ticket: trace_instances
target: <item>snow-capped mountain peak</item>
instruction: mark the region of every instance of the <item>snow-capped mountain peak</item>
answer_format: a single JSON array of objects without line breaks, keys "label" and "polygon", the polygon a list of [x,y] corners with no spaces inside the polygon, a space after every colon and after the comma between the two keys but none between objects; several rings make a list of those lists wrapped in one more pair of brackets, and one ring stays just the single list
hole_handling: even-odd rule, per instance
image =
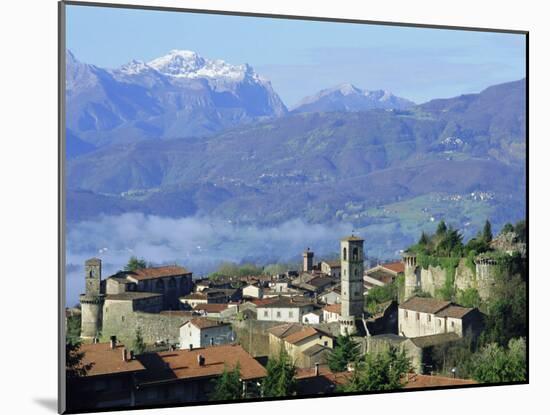
[{"label": "snow-capped mountain peak", "polygon": [[212,60],[203,57],[193,51],[185,50],[172,50],[168,54],[152,60],[147,63],[149,67],[153,68],[162,74],[178,78],[199,78],[224,79],[236,81],[242,80],[246,77],[250,77],[260,82],[261,79],[248,64],[234,65],[228,63],[220,59]]}]

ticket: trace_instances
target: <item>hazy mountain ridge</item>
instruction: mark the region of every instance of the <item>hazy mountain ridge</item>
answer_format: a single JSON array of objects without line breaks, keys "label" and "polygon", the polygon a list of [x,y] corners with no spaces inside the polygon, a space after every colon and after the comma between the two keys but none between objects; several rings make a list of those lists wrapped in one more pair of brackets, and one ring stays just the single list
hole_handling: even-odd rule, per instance
[{"label": "hazy mountain ridge", "polygon": [[[349,218],[359,225],[382,220],[366,214],[370,206],[380,206],[436,193],[467,196],[478,191],[491,196],[484,204],[498,220],[524,215],[525,169],[525,153],[518,150],[525,147],[525,130],[518,126],[524,116],[524,80],[489,88],[481,93],[443,100],[437,100],[405,110],[373,110],[361,112],[300,113],[232,129],[210,137],[136,142],[103,148],[68,162],[68,181],[71,197],[71,209],[78,210],[85,199],[77,195],[83,190],[94,192],[86,194],[86,204],[94,204],[93,193],[98,195],[96,214],[133,211],[163,215],[209,215],[234,221],[271,224],[294,218],[323,223]],[[499,123],[500,114],[510,114],[508,123]],[[362,205],[363,213],[352,214],[355,205]]]},{"label": "hazy mountain ridge", "polygon": [[298,103],[291,111],[295,113],[308,112],[326,112],[345,111],[349,112],[364,111],[375,109],[408,109],[416,104],[411,101],[394,95],[390,92],[385,90],[375,90],[373,91],[363,90],[349,83],[344,83],[332,88],[322,90],[316,94],[305,98]]}]

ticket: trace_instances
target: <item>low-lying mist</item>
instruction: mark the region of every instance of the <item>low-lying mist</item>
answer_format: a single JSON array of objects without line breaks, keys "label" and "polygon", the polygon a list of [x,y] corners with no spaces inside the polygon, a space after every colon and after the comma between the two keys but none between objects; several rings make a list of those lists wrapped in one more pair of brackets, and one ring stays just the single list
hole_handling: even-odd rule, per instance
[{"label": "low-lying mist", "polygon": [[106,216],[94,221],[85,221],[67,225],[66,259],[67,305],[75,305],[78,301],[78,295],[84,290],[84,278],[83,265],[85,260],[92,257],[97,257],[103,260],[103,278],[123,268],[130,256],[136,256],[154,264],[176,263],[190,269],[196,277],[211,272],[222,262],[251,262],[261,265],[278,262],[299,261],[303,250],[308,247],[315,251],[316,257],[337,252],[339,248],[339,239],[352,231],[352,225],[343,223],[332,226],[317,224],[307,224],[300,220],[291,220],[274,227],[262,227],[235,225],[223,220],[203,217],[173,218],[146,215],[138,213],[131,213],[115,216]]}]

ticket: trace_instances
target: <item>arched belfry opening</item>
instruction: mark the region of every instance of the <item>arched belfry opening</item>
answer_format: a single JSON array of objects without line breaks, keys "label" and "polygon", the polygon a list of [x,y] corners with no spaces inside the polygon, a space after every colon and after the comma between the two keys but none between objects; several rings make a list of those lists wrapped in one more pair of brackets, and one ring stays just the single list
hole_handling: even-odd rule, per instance
[{"label": "arched belfry opening", "polygon": [[347,249],[345,246],[343,249],[343,260],[346,261],[347,259]]},{"label": "arched belfry opening", "polygon": [[354,247],[353,250],[353,260],[355,261],[359,260],[359,252],[357,247]]}]

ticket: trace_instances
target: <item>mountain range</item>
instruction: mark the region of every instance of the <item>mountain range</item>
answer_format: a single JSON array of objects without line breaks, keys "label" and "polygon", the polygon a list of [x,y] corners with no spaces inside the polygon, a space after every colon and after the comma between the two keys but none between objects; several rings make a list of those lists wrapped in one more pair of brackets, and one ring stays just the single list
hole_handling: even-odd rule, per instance
[{"label": "mountain range", "polygon": [[349,83],[344,83],[332,88],[322,90],[316,94],[305,98],[296,105],[292,110],[293,113],[308,112],[341,112],[339,111],[351,112],[364,111],[372,109],[408,109],[416,104],[409,100],[395,96],[391,92],[383,90],[375,90],[373,91],[363,90]]},{"label": "mountain range", "polygon": [[116,69],[107,69],[80,62],[69,50],[66,56],[66,86],[68,145],[70,156],[81,154],[106,145],[136,141],[144,139],[173,138],[210,135],[230,127],[267,118],[284,116],[287,109],[268,81],[260,76],[248,64],[232,65],[220,60],[206,59],[191,51],[174,50],[166,55],[148,62],[134,60]]},{"label": "mountain range", "polygon": [[366,91],[348,83],[319,91],[288,110],[269,82],[247,64],[235,65],[202,57],[195,52],[176,50],[148,62],[134,61],[113,70],[79,62],[69,51],[67,55],[67,219],[69,224],[132,211],[174,218],[194,216],[245,225],[274,226],[293,219],[328,225],[347,223],[367,234],[385,235],[383,240],[369,241],[370,247],[390,256],[397,247],[407,246],[420,231],[434,227],[439,218],[446,218],[466,233],[490,217],[495,227],[525,217],[526,165],[526,84],[524,79],[488,87],[481,92],[417,104],[382,90]]}]

